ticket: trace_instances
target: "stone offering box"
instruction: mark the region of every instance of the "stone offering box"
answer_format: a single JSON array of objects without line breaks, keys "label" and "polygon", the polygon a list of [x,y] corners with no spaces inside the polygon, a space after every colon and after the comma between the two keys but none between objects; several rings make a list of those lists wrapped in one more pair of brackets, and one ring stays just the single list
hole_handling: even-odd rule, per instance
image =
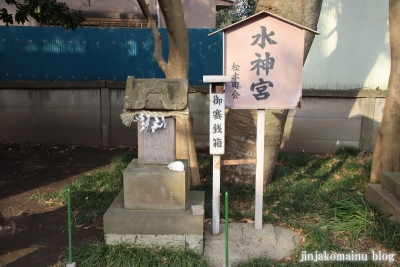
[{"label": "stone offering box", "polygon": [[[197,212],[193,215],[191,206],[204,206],[204,192],[189,190],[188,171],[188,159],[176,159],[176,141],[175,116],[188,116],[188,82],[184,79],[135,79],[131,75],[127,80],[124,102],[124,112],[121,116],[125,126],[136,120],[138,124],[138,159],[134,159],[123,172],[123,189],[104,215],[104,229],[106,243],[112,245],[126,243],[135,245],[158,246],[174,246],[191,248],[201,253],[203,252],[203,231],[204,213]],[[184,166],[184,171],[171,171],[167,166],[174,161],[181,161]]]}]

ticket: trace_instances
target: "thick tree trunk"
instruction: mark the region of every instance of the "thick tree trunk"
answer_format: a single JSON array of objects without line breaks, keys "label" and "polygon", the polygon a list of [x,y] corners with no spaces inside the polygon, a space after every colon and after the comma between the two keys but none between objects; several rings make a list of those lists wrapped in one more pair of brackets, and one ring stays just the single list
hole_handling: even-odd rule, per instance
[{"label": "thick tree trunk", "polygon": [[189,60],[189,48],[188,33],[184,18],[183,6],[181,0],[158,0],[160,9],[164,17],[167,29],[168,35],[168,44],[169,48],[168,59],[167,67],[165,72],[166,78],[188,78]]},{"label": "thick tree trunk", "polygon": [[[167,63],[163,58],[161,49],[162,45],[162,38],[155,23],[152,19],[145,0],[137,0],[143,13],[146,17],[148,21],[154,37],[155,43],[154,56],[161,69],[163,70],[167,79],[182,78],[188,79],[189,57],[189,49],[187,28],[184,19],[184,14],[181,0],[158,0],[160,9],[164,17],[167,29],[169,50]],[[190,119],[185,119],[177,118],[176,127],[176,155],[178,159],[189,159],[189,179],[192,185],[198,185],[200,181],[197,159],[193,137],[193,133]]]},{"label": "thick tree trunk", "polygon": [[[168,40],[169,50],[167,67],[165,72],[166,78],[188,78],[189,58],[189,48],[188,33],[184,18],[183,6],[181,0],[159,0],[160,9],[164,17],[168,33]],[[192,126],[190,118],[188,119],[177,119],[176,128],[176,155],[178,159],[189,159],[189,175],[191,183],[193,186],[200,184],[200,177],[198,168],[197,157],[194,143]]]},{"label": "thick tree trunk", "polygon": [[389,27],[391,54],[391,68],[383,116],[375,144],[372,161],[372,166],[370,180],[372,182],[379,182],[381,178],[381,172],[399,172],[399,157],[400,117],[400,0],[390,0],[389,5]]},{"label": "thick tree trunk", "polygon": [[[225,159],[255,158],[255,150],[257,111],[230,110],[227,115],[226,128],[227,126],[226,145]],[[309,28],[316,29],[322,4],[322,0],[299,0],[295,1],[289,0],[258,0],[256,6],[255,13],[262,11],[267,11],[275,14]],[[288,110],[266,110],[266,117],[264,157],[264,184],[270,183],[280,149],[281,142],[288,113]],[[255,171],[255,167],[250,165],[239,166],[224,166],[222,169],[224,180],[243,183],[254,183]],[[307,56],[314,38],[314,34],[306,31],[305,33],[304,62]],[[238,125],[244,125],[240,129],[236,129]]]}]

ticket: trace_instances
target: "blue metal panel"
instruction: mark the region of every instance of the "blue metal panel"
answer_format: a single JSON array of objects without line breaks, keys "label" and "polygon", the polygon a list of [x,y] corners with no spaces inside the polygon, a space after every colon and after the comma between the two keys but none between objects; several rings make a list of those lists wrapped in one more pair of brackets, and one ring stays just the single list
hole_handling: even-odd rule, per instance
[{"label": "blue metal panel", "polygon": [[222,75],[222,34],[217,34],[210,36],[207,35],[216,29],[188,29],[189,39],[189,84],[194,85],[202,85],[203,75]]},{"label": "blue metal panel", "polygon": [[[139,78],[164,78],[164,75],[153,58],[154,41],[150,29],[114,28],[85,28],[74,31],[65,31],[61,28],[49,27],[32,27],[14,26],[10,27],[0,26],[0,55],[2,59],[0,63],[0,81],[13,80],[34,80],[38,81],[65,80],[71,81],[88,80],[109,80],[124,81],[129,74]],[[202,75],[222,75],[222,33],[207,37],[215,29],[189,29],[190,62],[189,67],[189,84],[194,85],[202,85]],[[168,48],[167,33],[165,29],[160,29],[163,40],[163,54],[167,61]]]}]

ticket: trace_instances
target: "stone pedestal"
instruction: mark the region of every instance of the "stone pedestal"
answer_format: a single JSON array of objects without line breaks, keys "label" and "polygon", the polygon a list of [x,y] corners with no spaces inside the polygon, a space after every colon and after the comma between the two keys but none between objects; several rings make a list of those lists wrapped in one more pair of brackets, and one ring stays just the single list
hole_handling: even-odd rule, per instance
[{"label": "stone pedestal", "polygon": [[125,170],[123,175],[124,183],[124,208],[132,210],[173,211],[184,211],[188,208],[187,201],[188,191],[187,160],[181,160],[184,164],[185,168],[184,172],[171,171],[164,165],[138,165],[138,160],[133,160]]},{"label": "stone pedestal", "polygon": [[[138,159],[133,160],[125,170],[123,176],[124,188],[117,197],[104,215],[104,230],[106,244],[113,245],[124,243],[135,245],[154,246],[170,246],[194,249],[199,253],[203,253],[203,235],[204,213],[196,213],[202,215],[193,215],[191,206],[197,206],[204,207],[204,192],[196,191],[189,191],[188,174],[188,160],[180,160],[184,165],[184,171],[173,171],[168,169],[167,165],[176,160],[175,142],[175,119],[162,117],[160,110],[182,110],[187,108],[187,80],[136,80],[132,77],[128,77],[124,103],[125,109],[143,110],[142,114],[134,113],[138,121]],[[156,114],[145,110],[158,110]]]},{"label": "stone pedestal", "polygon": [[[153,133],[150,128],[148,131],[143,131],[138,133],[138,164],[168,164],[175,161],[176,150],[175,135],[175,118],[165,118],[166,128],[158,129]],[[141,126],[140,121],[138,124],[138,129],[140,132]],[[155,119],[150,119],[151,123],[153,123]]]},{"label": "stone pedestal", "polygon": [[390,172],[382,172],[381,176],[381,180],[380,184],[376,184],[368,183],[365,194],[365,198],[367,202],[379,210],[383,213],[387,214],[389,219],[394,221],[400,223],[400,173]]},{"label": "stone pedestal", "polygon": [[103,217],[105,241],[108,245],[126,244],[148,246],[168,246],[192,249],[201,254],[203,253],[203,243],[204,215],[193,215],[191,206],[204,206],[204,191],[188,191],[187,160],[180,160],[184,163],[185,171],[179,172],[168,170],[167,165],[144,165],[138,164],[138,160],[134,159],[123,172],[124,187],[107,211]]},{"label": "stone pedestal", "polygon": [[[124,194],[122,190],[103,217],[104,223],[105,242],[109,245],[114,245],[126,243],[135,245],[156,246],[169,246],[193,249],[199,253],[203,253],[203,235],[204,215],[200,216],[193,216],[190,208],[182,212],[160,211],[137,211],[124,209]],[[204,205],[204,192],[200,191],[189,191],[188,196],[188,205]]]}]

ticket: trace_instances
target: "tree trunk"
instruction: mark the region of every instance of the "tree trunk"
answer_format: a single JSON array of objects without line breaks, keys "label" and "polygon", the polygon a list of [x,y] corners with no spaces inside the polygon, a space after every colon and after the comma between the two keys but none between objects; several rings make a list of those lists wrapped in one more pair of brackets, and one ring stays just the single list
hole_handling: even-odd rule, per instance
[{"label": "tree trunk", "polygon": [[169,48],[168,59],[167,67],[165,72],[166,78],[183,78],[188,79],[189,58],[189,54],[188,33],[184,18],[183,6],[182,5],[181,0],[159,0],[160,9],[164,17],[167,29],[168,35],[168,44]]},{"label": "tree trunk", "polygon": [[[158,64],[163,71],[167,79],[171,79],[188,78],[189,58],[189,45],[187,28],[184,19],[184,14],[181,0],[158,0],[160,9],[164,17],[167,29],[169,50],[167,63],[163,58],[161,49],[162,45],[162,39],[157,27],[150,14],[145,0],[137,0],[143,13],[148,21],[155,41],[154,56]],[[190,119],[185,119],[177,118],[176,123],[176,155],[178,159],[189,159],[189,180],[193,186],[200,184],[200,179],[196,154],[193,137],[193,133]]]},{"label": "tree trunk", "polygon": [[372,182],[379,182],[381,178],[381,172],[399,172],[399,157],[400,117],[400,0],[389,0],[389,27],[391,58],[391,67],[385,104],[383,112],[383,116],[375,144],[372,160],[372,166],[370,180]]},{"label": "tree trunk", "polygon": [[[167,67],[165,72],[166,78],[188,78],[189,58],[189,48],[188,33],[185,22],[183,8],[181,0],[159,0],[160,9],[164,17],[168,33],[168,40],[169,50]],[[194,143],[192,126],[190,118],[186,119],[177,119],[176,128],[176,155],[178,159],[189,159],[189,179],[193,186],[200,184],[200,177],[198,168],[197,157]]]},{"label": "tree trunk", "polygon": [[[226,135],[226,151],[224,159],[255,158],[256,152],[256,130],[257,112],[248,110],[229,110],[227,115],[226,126],[228,135]],[[289,0],[258,0],[256,4],[255,13],[262,11],[267,11],[275,14],[309,28],[316,29],[322,5],[322,0],[299,0],[295,1]],[[266,117],[264,157],[264,185],[270,184],[280,149],[281,142],[288,113],[288,110],[266,110]],[[255,171],[255,166],[247,165],[239,166],[224,166],[222,169],[224,180],[243,183],[254,183]],[[305,31],[304,63],[307,56],[315,34]],[[236,129],[238,125],[244,125],[240,129]]]}]

